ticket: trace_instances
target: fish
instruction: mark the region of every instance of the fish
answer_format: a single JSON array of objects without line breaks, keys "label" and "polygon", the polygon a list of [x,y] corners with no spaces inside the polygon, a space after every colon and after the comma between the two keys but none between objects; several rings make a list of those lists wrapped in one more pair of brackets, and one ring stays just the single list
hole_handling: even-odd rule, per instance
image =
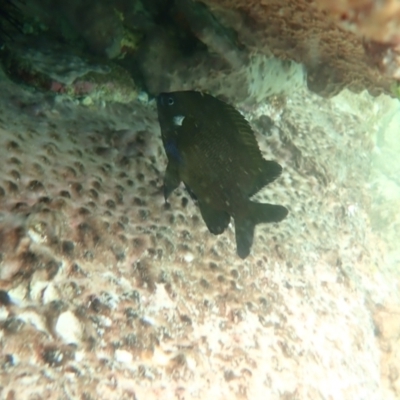
[{"label": "fish", "polygon": [[249,199],[281,175],[282,167],[277,162],[263,158],[253,131],[249,123],[235,107],[209,94],[190,90],[165,93],[161,93],[156,97],[158,118],[160,126],[162,140],[167,159],[163,188],[165,201],[182,182],[193,199],[197,201],[201,215],[209,231],[215,235],[220,235],[227,229],[232,217],[234,221],[237,256],[244,259],[250,254],[256,225],[262,223],[281,222],[288,214],[288,209],[281,205],[254,202]]}]

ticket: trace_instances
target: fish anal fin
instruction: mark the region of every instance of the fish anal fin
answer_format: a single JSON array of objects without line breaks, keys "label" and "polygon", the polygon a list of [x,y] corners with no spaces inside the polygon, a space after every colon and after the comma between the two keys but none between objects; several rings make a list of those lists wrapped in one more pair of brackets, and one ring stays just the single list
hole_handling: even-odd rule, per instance
[{"label": "fish anal fin", "polygon": [[250,253],[251,248],[253,243],[255,225],[252,221],[244,219],[235,218],[235,235],[236,241],[237,253],[240,258],[245,259]]},{"label": "fish anal fin", "polygon": [[228,226],[230,221],[230,216],[227,212],[223,211],[216,210],[212,208],[204,202],[199,202],[199,206],[201,213],[203,219],[207,226],[207,227],[212,234],[217,235],[222,234]]},{"label": "fish anal fin", "polygon": [[238,256],[243,259],[247,257],[250,253],[251,247],[253,242],[255,226],[260,223],[280,222],[287,216],[288,210],[284,207],[280,205],[266,204],[251,202],[249,202],[249,207],[248,212],[245,216],[235,218],[235,233]]},{"label": "fish anal fin", "polygon": [[164,197],[166,201],[171,193],[178,187],[181,181],[179,174],[179,169],[177,163],[172,161],[168,161],[168,162],[164,177]]}]

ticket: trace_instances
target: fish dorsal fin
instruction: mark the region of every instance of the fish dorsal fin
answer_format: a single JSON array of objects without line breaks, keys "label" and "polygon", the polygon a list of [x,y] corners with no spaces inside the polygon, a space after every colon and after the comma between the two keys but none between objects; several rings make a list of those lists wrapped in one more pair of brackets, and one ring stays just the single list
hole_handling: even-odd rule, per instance
[{"label": "fish dorsal fin", "polygon": [[237,129],[234,134],[240,143],[247,147],[248,154],[254,161],[258,160],[259,168],[258,174],[256,174],[256,178],[249,192],[249,197],[254,195],[281,175],[282,171],[281,165],[274,161],[265,160],[262,156],[254,132],[249,123],[241,113],[235,108],[229,104],[219,100],[218,101],[222,103],[226,114],[230,119]]},{"label": "fish dorsal fin", "polygon": [[232,132],[233,135],[237,141],[247,147],[251,155],[259,158],[261,155],[256,138],[254,132],[249,123],[241,113],[235,108],[229,104],[219,100],[223,105],[223,109],[225,113],[230,120],[234,125],[237,130]]}]

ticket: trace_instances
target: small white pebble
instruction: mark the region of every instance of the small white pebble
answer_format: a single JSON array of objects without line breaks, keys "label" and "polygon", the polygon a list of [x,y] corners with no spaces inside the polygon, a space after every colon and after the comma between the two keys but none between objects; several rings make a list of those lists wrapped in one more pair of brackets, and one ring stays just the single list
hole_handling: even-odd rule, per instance
[{"label": "small white pebble", "polygon": [[74,343],[79,343],[81,339],[82,335],[82,328],[80,323],[76,316],[70,311],[65,312],[60,314],[56,325],[55,330],[65,343],[69,344]]},{"label": "small white pebble", "polygon": [[191,253],[186,253],[183,258],[185,262],[190,263],[194,260],[194,255]]},{"label": "small white pebble", "polygon": [[127,364],[128,363],[132,362],[133,358],[132,354],[125,350],[121,350],[119,349],[115,351],[115,360],[119,362]]},{"label": "small white pebble", "polygon": [[350,217],[354,217],[356,214],[358,210],[358,206],[355,204],[351,204],[347,206],[347,215]]},{"label": "small white pebble", "polygon": [[75,361],[80,362],[84,359],[84,355],[85,356],[83,351],[79,351],[75,352]]},{"label": "small white pebble", "polygon": [[111,327],[112,325],[112,320],[110,318],[103,316],[99,316],[99,319],[101,323],[104,327]]},{"label": "small white pebble", "polygon": [[195,371],[197,366],[197,363],[195,359],[191,356],[186,356],[186,363],[188,367],[191,371]]},{"label": "small white pebble", "polygon": [[154,349],[152,360],[156,365],[165,366],[170,362],[171,358],[172,358],[171,353],[167,353],[157,346]]},{"label": "small white pebble", "polygon": [[145,315],[142,319],[142,321],[149,324],[150,325],[155,326],[156,324],[155,320],[153,318],[146,316]]}]

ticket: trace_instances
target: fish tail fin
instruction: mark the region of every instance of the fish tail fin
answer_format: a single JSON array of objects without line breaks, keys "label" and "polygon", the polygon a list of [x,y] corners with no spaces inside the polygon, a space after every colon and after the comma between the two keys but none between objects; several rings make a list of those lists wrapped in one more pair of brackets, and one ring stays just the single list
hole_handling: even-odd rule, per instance
[{"label": "fish tail fin", "polygon": [[278,222],[284,219],[287,215],[288,211],[285,207],[278,205],[249,202],[248,212],[242,217],[235,217],[235,231],[237,250],[237,254],[243,259],[248,256],[253,242],[255,225],[262,223]]}]

